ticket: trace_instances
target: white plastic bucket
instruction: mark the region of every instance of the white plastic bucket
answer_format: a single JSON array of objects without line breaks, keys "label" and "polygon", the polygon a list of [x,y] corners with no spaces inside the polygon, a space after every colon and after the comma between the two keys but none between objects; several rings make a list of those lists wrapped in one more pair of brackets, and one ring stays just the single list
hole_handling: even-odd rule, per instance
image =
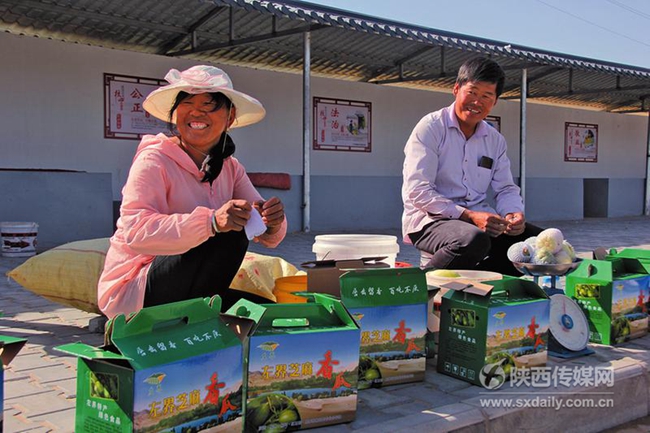
[{"label": "white plastic bucket", "polygon": [[399,247],[396,236],[386,235],[354,234],[335,234],[331,235],[317,235],[312,250],[316,255],[316,260],[331,260],[358,259],[368,257],[372,257],[385,256],[387,259],[381,260],[390,266],[395,267],[396,256],[399,251]]},{"label": "white plastic bucket", "polygon": [[0,236],[2,244],[2,256],[7,257],[28,257],[36,255],[35,249],[38,230],[38,224],[34,222],[0,222]]}]

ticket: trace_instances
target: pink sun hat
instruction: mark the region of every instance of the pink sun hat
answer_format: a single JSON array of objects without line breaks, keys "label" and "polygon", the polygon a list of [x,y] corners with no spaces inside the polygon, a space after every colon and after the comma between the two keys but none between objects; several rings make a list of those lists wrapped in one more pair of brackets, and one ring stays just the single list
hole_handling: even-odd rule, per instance
[{"label": "pink sun hat", "polygon": [[[215,93],[220,92],[229,98],[236,108],[236,118],[230,128],[242,127],[256,123],[265,117],[266,111],[258,100],[244,93],[234,90],[230,77],[222,70],[213,66],[203,65],[197,65],[181,72],[173,68],[166,74],[165,79],[171,84],[158,88],[149,94],[143,104],[145,110],[157,118],[169,122],[169,113],[179,92],[183,91],[190,94]],[[171,121],[176,124],[176,113],[174,113]]]}]

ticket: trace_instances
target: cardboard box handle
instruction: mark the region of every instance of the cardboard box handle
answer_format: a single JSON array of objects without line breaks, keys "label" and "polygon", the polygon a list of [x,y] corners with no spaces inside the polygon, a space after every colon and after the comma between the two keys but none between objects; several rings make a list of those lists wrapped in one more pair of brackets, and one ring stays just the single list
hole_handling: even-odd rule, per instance
[{"label": "cardboard box handle", "polygon": [[604,247],[599,247],[592,251],[592,258],[595,260],[604,260],[607,256],[608,252],[607,251]]},{"label": "cardboard box handle", "polygon": [[186,316],[180,318],[176,318],[164,321],[154,323],[152,327],[152,332],[158,332],[170,328],[187,325],[189,322],[189,318]]},{"label": "cardboard box handle", "polygon": [[246,318],[250,317],[251,313],[251,311],[245,306],[243,305],[238,307],[234,314],[237,316]]},{"label": "cardboard box handle", "polygon": [[587,268],[587,276],[589,277],[593,276],[596,272],[596,269],[594,265],[593,264],[589,264]]},{"label": "cardboard box handle", "polygon": [[208,320],[214,319],[219,313],[211,309],[209,305],[201,298],[187,300],[144,308],[136,313],[128,316],[128,320],[122,313],[112,320],[112,334],[109,340],[113,340],[126,337],[153,332],[156,325],[173,322],[176,325],[181,325],[185,326],[189,324],[199,323]]},{"label": "cardboard box handle", "polygon": [[206,300],[209,306],[214,310],[218,312],[221,312],[222,303],[222,299],[219,295],[215,295],[210,298]]},{"label": "cardboard box handle", "polygon": [[451,290],[460,291],[477,295],[484,296],[488,295],[493,290],[493,286],[486,284],[464,279],[454,279],[454,280],[441,284],[440,287]]},{"label": "cardboard box handle", "polygon": [[275,328],[287,328],[308,327],[309,325],[309,320],[306,318],[277,318],[272,320],[272,326]]}]

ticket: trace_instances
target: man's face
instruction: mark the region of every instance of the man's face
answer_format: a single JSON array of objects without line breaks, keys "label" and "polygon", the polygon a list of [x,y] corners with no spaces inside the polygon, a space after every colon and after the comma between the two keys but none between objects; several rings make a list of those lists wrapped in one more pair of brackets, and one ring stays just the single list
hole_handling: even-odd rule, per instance
[{"label": "man's face", "polygon": [[491,83],[481,81],[477,82],[468,82],[460,86],[456,84],[453,89],[453,93],[455,97],[455,113],[461,124],[474,127],[488,116],[491,110],[495,105],[497,101],[496,83]]}]

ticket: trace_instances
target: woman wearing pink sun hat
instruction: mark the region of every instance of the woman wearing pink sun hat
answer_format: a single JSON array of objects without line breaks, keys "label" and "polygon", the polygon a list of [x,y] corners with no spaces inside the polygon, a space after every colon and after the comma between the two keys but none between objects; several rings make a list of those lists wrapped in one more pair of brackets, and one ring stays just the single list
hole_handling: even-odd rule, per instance
[{"label": "woman wearing pink sun hat", "polygon": [[145,136],[139,145],[123,191],[123,199],[116,231],[112,238],[98,287],[98,305],[109,318],[121,313],[127,314],[145,307],[194,298],[220,295],[226,308],[242,296],[261,303],[272,301],[228,288],[244,258],[250,238],[270,248],[278,245],[286,235],[287,225],[282,202],[276,196],[264,201],[249,179],[244,168],[233,155],[236,148],[227,130],[257,123],[265,117],[265,109],[255,98],[235,90],[228,75],[214,66],[199,65],[180,72],[172,68],[164,79],[171,83],[152,92],[142,105],[150,114],[175,126],[175,132],[171,137],[163,134]]}]

